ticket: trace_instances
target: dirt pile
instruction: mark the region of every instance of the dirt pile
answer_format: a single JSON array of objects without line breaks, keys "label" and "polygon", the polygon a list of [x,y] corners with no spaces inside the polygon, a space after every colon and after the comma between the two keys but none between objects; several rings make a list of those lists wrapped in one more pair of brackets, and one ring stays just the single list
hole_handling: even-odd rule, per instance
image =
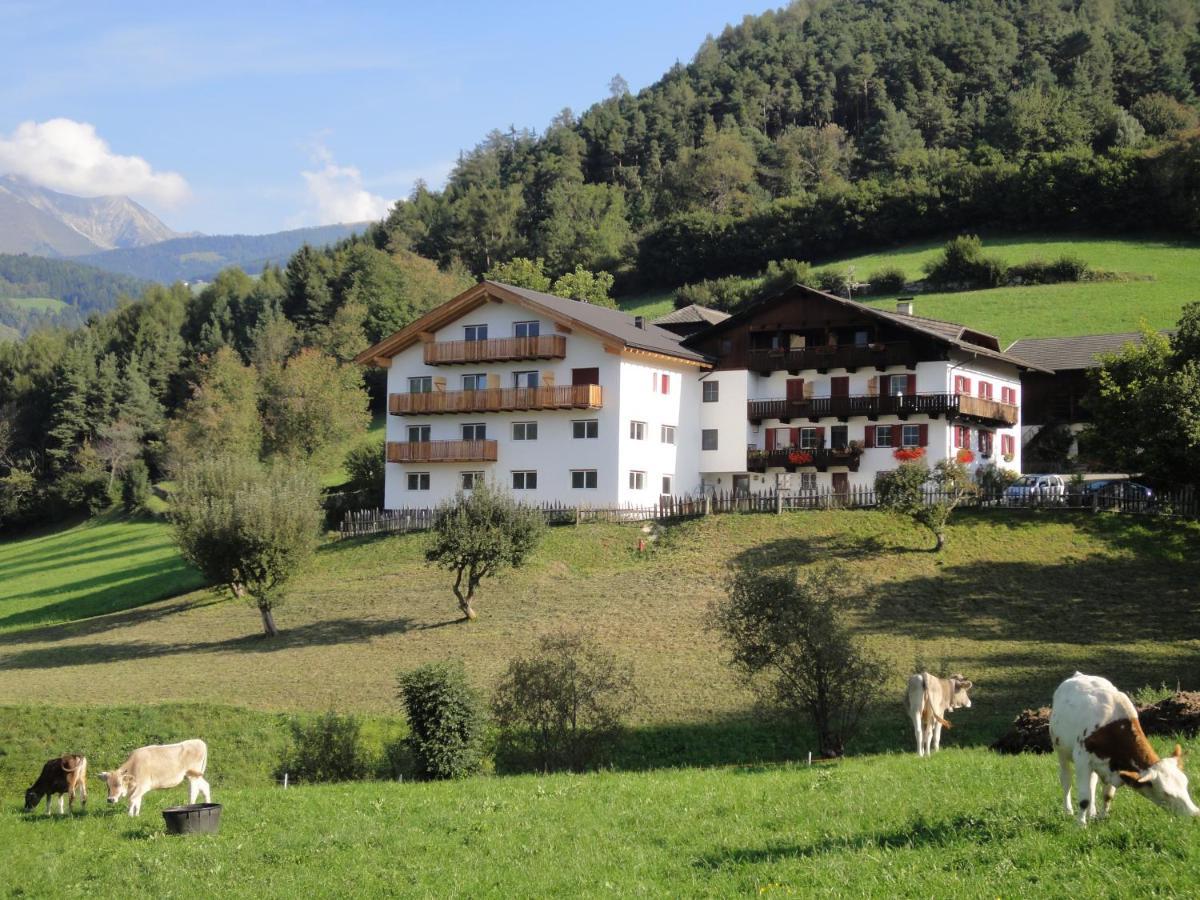
[{"label": "dirt pile", "polygon": [[[1147,735],[1179,735],[1193,736],[1200,732],[1200,692],[1179,692],[1157,703],[1138,708],[1140,724]],[[991,745],[991,749],[1003,754],[1036,753],[1049,753],[1051,749],[1049,730],[1050,707],[1043,707],[1036,710],[1027,709],[1021,712],[1007,731]]]}]

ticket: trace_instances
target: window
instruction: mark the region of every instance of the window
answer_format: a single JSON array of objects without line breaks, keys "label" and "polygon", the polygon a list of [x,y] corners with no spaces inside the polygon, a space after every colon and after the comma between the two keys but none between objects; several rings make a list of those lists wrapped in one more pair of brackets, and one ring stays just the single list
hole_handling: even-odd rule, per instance
[{"label": "window", "polygon": [[576,420],[572,421],[572,437],[575,439],[594,439],[598,437],[598,420],[593,419],[591,420]]},{"label": "window", "polygon": [[538,434],[538,422],[518,422],[512,424],[512,439],[515,441],[528,441],[537,440]]},{"label": "window", "polygon": [[981,430],[978,433],[978,447],[980,455],[985,458],[991,457],[993,449],[994,432]]},{"label": "window", "polygon": [[776,449],[784,449],[792,446],[792,429],[784,427],[774,429],[774,440]]},{"label": "window", "polygon": [[841,450],[847,448],[849,443],[848,434],[848,427],[843,425],[831,427],[831,445],[832,449]]},{"label": "window", "polygon": [[1016,389],[1011,387],[1001,387],[1001,402],[1012,405],[1016,405],[1017,401],[1016,396]]},{"label": "window", "polygon": [[702,440],[701,443],[701,449],[714,451],[718,449],[718,429],[703,429],[701,433]]},{"label": "window", "polygon": [[659,378],[660,374],[659,372],[652,372],[652,392],[657,393],[659,390],[659,386],[660,382]]},{"label": "window", "polygon": [[484,374],[468,374],[462,376],[462,390],[467,391],[482,390],[487,387],[487,376]]},{"label": "window", "polygon": [[970,448],[971,443],[970,438],[970,428],[965,426],[954,426],[954,445],[955,449]]},{"label": "window", "polygon": [[818,445],[817,427],[805,427],[801,428],[800,443],[801,449],[816,449]]},{"label": "window", "polygon": [[971,379],[961,375],[954,375],[954,393],[970,394],[971,388]]},{"label": "window", "polygon": [[1003,456],[1010,457],[1015,455],[1015,436],[1004,433],[1001,437],[1001,452]]},{"label": "window", "polygon": [[630,421],[630,439],[635,440],[644,440],[645,438],[646,423],[637,421]]},{"label": "window", "polygon": [[572,368],[572,385],[596,385],[600,384],[598,367]]},{"label": "window", "polygon": [[817,487],[816,472],[798,472],[793,477],[798,477],[798,486],[800,491],[816,491]]},{"label": "window", "polygon": [[408,434],[408,441],[413,443],[426,442],[430,441],[431,437],[431,426],[427,425],[420,425],[418,426],[408,426],[407,432]]},{"label": "window", "polygon": [[515,490],[535,490],[537,487],[537,471],[512,471],[512,488]]},{"label": "window", "polygon": [[732,339],[724,338],[719,340],[719,354],[728,354],[732,352]]},{"label": "window", "polygon": [[662,475],[661,493],[664,495],[671,495],[673,492],[673,475]]},{"label": "window", "polygon": [[472,423],[462,425],[462,441],[479,441],[486,440],[486,424],[482,423]]},{"label": "window", "polygon": [[470,325],[464,326],[464,339],[467,341],[479,341],[486,340],[488,335],[488,328],[486,324],[481,325]]},{"label": "window", "polygon": [[540,322],[535,321],[514,322],[514,337],[522,338],[523,337],[537,337],[540,333]]},{"label": "window", "polygon": [[484,472],[461,472],[460,479],[461,488],[465,491],[472,490],[483,483],[484,479]]},{"label": "window", "polygon": [[892,447],[892,429],[890,425],[875,426],[875,447],[888,448]]},{"label": "window", "polygon": [[869,342],[869,336],[867,331],[858,330],[854,332],[854,345],[857,347],[867,346]]},{"label": "window", "polygon": [[661,392],[664,394],[670,394],[670,375],[664,372],[661,376]]},{"label": "window", "polygon": [[662,425],[660,436],[661,443],[673,445],[676,443],[676,426]]},{"label": "window", "polygon": [[432,392],[432,376],[420,376],[416,377],[409,377],[408,381],[409,387],[409,393],[427,393]]},{"label": "window", "polygon": [[426,472],[409,472],[407,475],[407,489],[410,491],[426,491],[430,490],[430,473]]},{"label": "window", "polygon": [[588,470],[571,470],[571,483],[572,489],[593,489],[597,488],[597,471],[593,469]]},{"label": "window", "polygon": [[629,486],[630,490],[644,490],[646,474],[644,471],[631,470],[629,473]]},{"label": "window", "polygon": [[991,400],[993,397],[993,387],[992,383],[980,380],[978,384],[978,397],[981,399]]},{"label": "window", "polygon": [[920,425],[911,425],[905,424],[902,429],[902,447],[915,447],[920,446]]},{"label": "window", "polygon": [[702,402],[710,403],[719,401],[719,382],[715,381],[706,381],[702,383]]},{"label": "window", "polygon": [[902,396],[905,394],[907,385],[907,375],[893,375],[888,377],[888,394],[891,396]]},{"label": "window", "polygon": [[513,373],[514,377],[514,386],[520,388],[534,388],[538,386],[539,382],[539,373],[536,371],[520,371]]}]

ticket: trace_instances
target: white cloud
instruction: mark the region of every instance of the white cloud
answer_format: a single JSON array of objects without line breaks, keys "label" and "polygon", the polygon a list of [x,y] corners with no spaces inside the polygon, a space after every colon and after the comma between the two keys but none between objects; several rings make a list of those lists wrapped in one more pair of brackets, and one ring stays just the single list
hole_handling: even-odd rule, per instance
[{"label": "white cloud", "polygon": [[179,173],[157,171],[142,157],[115,154],[93,125],[64,118],[55,118],[40,123],[32,121],[23,122],[9,135],[0,134],[0,173],[19,175],[42,187],[82,196],[125,195],[171,207],[188,198],[190,192],[186,180]]},{"label": "white cloud", "polygon": [[301,173],[306,184],[310,208],[306,220],[315,216],[318,224],[349,223],[380,219],[386,215],[392,202],[365,189],[361,173],[356,167],[338,165],[328,150],[319,145],[314,151],[314,161],[322,165],[317,171],[305,171]]}]

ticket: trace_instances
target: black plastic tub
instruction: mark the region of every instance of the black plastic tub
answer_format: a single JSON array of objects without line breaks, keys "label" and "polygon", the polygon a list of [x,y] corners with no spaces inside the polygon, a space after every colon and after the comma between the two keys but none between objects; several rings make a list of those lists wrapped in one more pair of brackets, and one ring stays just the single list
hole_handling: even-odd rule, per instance
[{"label": "black plastic tub", "polygon": [[168,833],[177,834],[210,834],[218,832],[222,806],[216,803],[199,803],[167,808],[162,813]]}]

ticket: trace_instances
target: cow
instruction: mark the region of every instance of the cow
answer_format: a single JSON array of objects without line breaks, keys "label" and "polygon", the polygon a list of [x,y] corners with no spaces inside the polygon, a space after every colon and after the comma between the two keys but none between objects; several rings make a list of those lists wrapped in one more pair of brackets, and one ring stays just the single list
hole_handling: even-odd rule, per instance
[{"label": "cow", "polygon": [[46,762],[39,776],[32,787],[27,790],[25,796],[25,812],[33,811],[42,797],[46,797],[46,815],[51,814],[51,806],[54,795],[58,794],[60,815],[65,814],[64,800],[68,800],[72,813],[76,795],[78,792],[82,806],[86,807],[87,797],[86,781],[87,761],[83,755],[67,754]]},{"label": "cow", "polygon": [[111,804],[118,802],[124,795],[129,795],[129,816],[139,816],[142,798],[151,790],[176,787],[186,777],[189,781],[189,803],[195,803],[198,794],[203,793],[206,802],[211,802],[210,786],[204,778],[207,762],[207,745],[200,739],[191,739],[175,744],[146,746],[133,751],[124,764],[114,772],[101,772],[99,777],[105,780],[108,790],[107,802]]},{"label": "cow", "polygon": [[907,687],[907,704],[916,739],[918,756],[927,756],[939,750],[942,728],[950,729],[951,725],[944,717],[950,710],[972,707],[968,692],[974,684],[958,673],[946,678],[936,677],[927,672],[911,675]]},{"label": "cow", "polygon": [[[1187,778],[1182,769],[1182,749],[1177,743],[1172,756],[1160,758],[1145,737],[1133,701],[1106,679],[1077,672],[1058,686],[1053,696],[1049,727],[1052,745],[1058,757],[1060,781],[1064,796],[1064,810],[1085,828],[1090,817],[1106,818],[1117,787],[1125,784],[1156,805],[1182,816],[1200,816],[1200,811],[1189,796]],[[1071,802],[1071,770],[1074,764],[1079,809],[1075,811]],[[1098,812],[1095,805],[1095,788],[1099,780],[1104,780],[1103,807]]]}]

